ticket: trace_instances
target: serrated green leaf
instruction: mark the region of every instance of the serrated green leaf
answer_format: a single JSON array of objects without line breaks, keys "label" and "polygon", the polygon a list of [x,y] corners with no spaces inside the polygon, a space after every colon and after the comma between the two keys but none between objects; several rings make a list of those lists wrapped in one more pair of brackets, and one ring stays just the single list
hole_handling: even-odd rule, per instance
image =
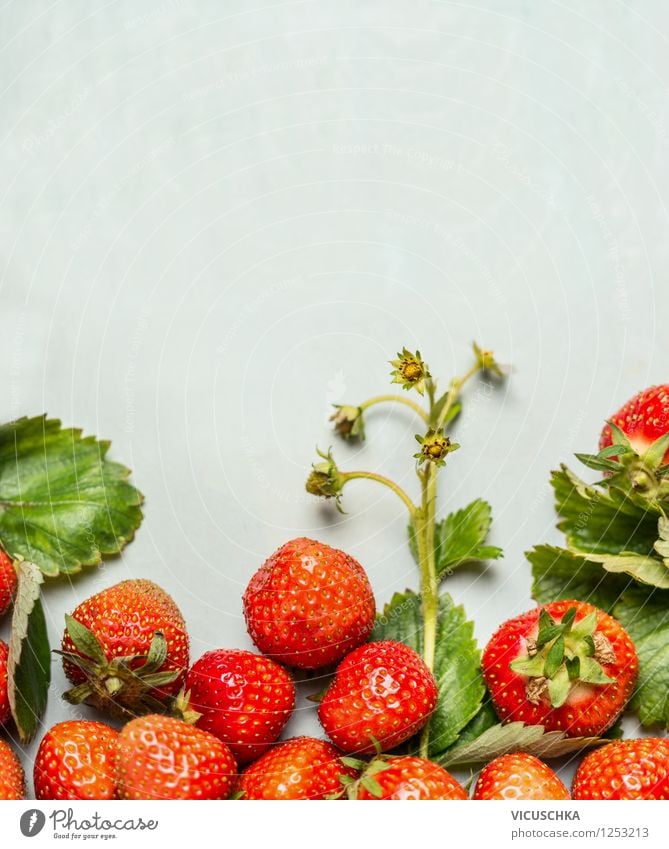
[{"label": "serrated green leaf", "polygon": [[118,553],[132,538],[142,519],[140,505],[143,497],[128,481],[129,471],[123,465],[105,459],[110,443],[82,435],[79,429],[63,429],[59,420],[40,417],[25,418],[0,426],[0,540],[6,551],[36,564],[46,576],[76,572],[84,566],[98,563],[103,556]]},{"label": "serrated green leaf", "polygon": [[662,589],[669,589],[669,568],[667,564],[655,557],[635,554],[604,555],[592,553],[588,555],[588,559],[593,562],[598,563],[607,571],[613,573],[624,573],[642,583]]},{"label": "serrated green leaf", "polygon": [[[443,751],[456,740],[460,732],[476,715],[480,708],[485,691],[480,668],[480,653],[473,637],[473,624],[467,620],[462,606],[456,606],[448,594],[443,594],[440,599],[434,672],[439,692],[438,703],[429,725],[429,750],[431,756]],[[423,648],[423,633],[421,601],[417,594],[409,591],[396,595],[377,618],[372,640],[392,639],[405,643],[421,653]]]},{"label": "serrated green leaf", "polygon": [[560,470],[552,473],[551,481],[555,494],[557,511],[560,519],[557,527],[565,533],[567,540],[567,547],[583,553],[618,554],[625,552],[647,556],[652,553],[657,534],[658,507],[650,502],[634,500],[615,488],[606,490],[588,485],[563,465]]},{"label": "serrated green leaf", "polygon": [[601,738],[569,738],[562,732],[545,732],[543,726],[527,726],[520,722],[498,724],[489,728],[474,740],[455,747],[436,760],[445,767],[454,767],[487,762],[501,755],[519,751],[527,752],[543,759],[563,756],[572,752],[604,743]]},{"label": "serrated green leaf", "polygon": [[500,548],[485,544],[492,524],[492,511],[490,505],[482,499],[477,499],[464,508],[450,514],[435,526],[435,550],[438,575],[442,577],[467,562],[485,561],[502,557],[503,553]]},{"label": "serrated green leaf", "polygon": [[541,544],[525,554],[532,566],[533,581],[532,594],[536,601],[541,604],[560,599],[571,599],[588,601],[598,607],[610,612],[623,590],[634,585],[634,581],[626,576],[610,574],[603,571],[599,565],[590,561],[585,557],[574,554],[566,549]]},{"label": "serrated green leaf", "polygon": [[635,644],[639,660],[639,678],[631,706],[637,712],[643,726],[662,725],[669,729],[669,592],[662,590],[649,590],[637,586],[624,593],[614,607],[613,612],[627,630]]},{"label": "serrated green leaf", "polygon": [[51,673],[51,660],[45,619],[40,599],[40,591],[43,575],[36,565],[21,560],[17,563],[18,587],[13,611],[11,635],[9,645],[7,690],[12,713],[22,743],[30,741],[38,729],[46,706]]}]

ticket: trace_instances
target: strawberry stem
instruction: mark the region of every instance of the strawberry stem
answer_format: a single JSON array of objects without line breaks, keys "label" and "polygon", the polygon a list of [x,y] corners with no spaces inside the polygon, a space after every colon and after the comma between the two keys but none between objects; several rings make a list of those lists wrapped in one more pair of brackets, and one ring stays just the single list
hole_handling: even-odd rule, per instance
[{"label": "strawberry stem", "polygon": [[362,479],[374,481],[383,485],[395,493],[403,502],[407,508],[411,517],[415,515],[417,509],[416,506],[406,492],[400,486],[390,479],[384,476],[375,473],[363,471],[354,471],[350,472],[339,472],[343,483],[356,479]]},{"label": "strawberry stem", "polygon": [[427,414],[423,407],[409,398],[400,395],[392,394],[385,394],[372,397],[360,405],[360,409],[364,411],[375,405],[388,402],[393,403],[399,403],[405,405],[417,414],[427,423]]}]

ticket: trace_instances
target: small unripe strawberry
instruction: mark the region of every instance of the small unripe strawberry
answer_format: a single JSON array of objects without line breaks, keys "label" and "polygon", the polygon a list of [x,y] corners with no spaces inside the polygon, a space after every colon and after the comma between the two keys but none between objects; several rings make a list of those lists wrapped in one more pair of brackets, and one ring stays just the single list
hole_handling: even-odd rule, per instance
[{"label": "small unripe strawberry", "polygon": [[249,634],[260,651],[289,666],[313,669],[333,664],[367,639],[372,630],[375,614],[375,603],[369,580],[359,563],[344,552],[310,539],[298,538],[285,544],[271,556],[252,578],[244,594],[244,608]]},{"label": "small unripe strawberry", "polygon": [[293,710],[295,703],[295,687],[291,676],[285,669],[266,657],[242,650],[217,649],[208,652],[195,663],[188,673],[185,686],[189,696],[189,708],[200,714],[196,722],[197,726],[213,734],[228,745],[239,765],[259,758],[279,736]]},{"label": "small unripe strawberry", "polygon": [[517,752],[497,757],[483,768],[477,780],[473,798],[477,800],[505,800],[509,801],[532,800],[565,800],[570,798],[569,792],[553,770],[537,758],[527,753]]},{"label": "small unripe strawberry", "polygon": [[59,723],[51,728],[42,739],[35,759],[34,774],[35,795],[38,800],[105,800],[115,798],[117,785],[116,772],[118,731],[97,721],[73,720]]},{"label": "small unripe strawberry", "polygon": [[227,746],[211,734],[178,719],[160,715],[150,715],[132,720],[120,731],[118,751],[119,798],[130,800],[207,800],[226,799],[231,795],[236,778],[237,768],[234,758]]},{"label": "small unripe strawberry", "polygon": [[382,751],[391,750],[420,731],[427,722],[436,705],[438,692],[434,677],[423,660],[414,649],[396,641],[381,641],[367,644],[351,652],[337,668],[335,678],[319,705],[318,713],[320,721],[328,736],[341,750],[348,753],[373,754],[379,746]]}]

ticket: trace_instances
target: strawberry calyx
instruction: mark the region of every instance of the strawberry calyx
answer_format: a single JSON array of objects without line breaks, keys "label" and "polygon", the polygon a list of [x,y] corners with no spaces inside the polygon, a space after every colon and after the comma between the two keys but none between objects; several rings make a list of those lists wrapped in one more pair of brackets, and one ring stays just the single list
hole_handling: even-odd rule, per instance
[{"label": "strawberry calyx", "polygon": [[611,486],[615,486],[628,493],[641,495],[651,499],[663,499],[669,497],[669,464],[664,463],[664,458],[669,448],[669,432],[661,436],[641,451],[637,450],[628,436],[613,422],[608,422],[613,442],[596,454],[576,454],[577,458],[589,468],[606,473],[606,479],[601,482]]},{"label": "strawberry calyx", "polygon": [[79,668],[87,680],[63,693],[63,698],[71,704],[87,703],[121,718],[133,717],[140,713],[154,712],[165,713],[166,705],[153,694],[154,689],[173,683],[179,676],[179,670],[160,671],[167,659],[167,642],[162,631],[155,631],[147,654],[138,654],[108,659],[97,637],[84,625],[70,615],[66,615],[67,632],[77,652],[55,651]]},{"label": "strawberry calyx", "polygon": [[594,611],[575,623],[576,607],[570,607],[559,622],[555,621],[545,609],[540,612],[536,637],[526,637],[526,654],[519,656],[509,664],[514,672],[527,677],[526,698],[531,704],[539,704],[543,698],[547,698],[553,708],[558,708],[566,702],[572,689],[579,684],[602,686],[613,682],[602,667],[616,662],[616,656],[609,639],[601,632],[597,632],[597,612]]},{"label": "strawberry calyx", "polygon": [[170,715],[189,724],[196,724],[198,720],[202,717],[201,713],[192,708],[190,702],[191,694],[190,690],[182,688],[173,701],[171,708]]}]

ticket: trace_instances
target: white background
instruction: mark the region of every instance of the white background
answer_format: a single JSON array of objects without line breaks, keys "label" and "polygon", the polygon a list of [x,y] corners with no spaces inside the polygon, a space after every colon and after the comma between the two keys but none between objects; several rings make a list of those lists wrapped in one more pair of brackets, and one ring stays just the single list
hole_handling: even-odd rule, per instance
[{"label": "white background", "polygon": [[[0,420],[45,412],[113,441],[112,457],[130,465],[147,501],[144,526],[122,557],[45,590],[50,636],[58,644],[65,613],[93,592],[127,577],[150,576],[175,596],[190,626],[193,659],[214,646],[250,647],[241,613],[241,593],[253,571],[285,540],[305,533],[350,551],[368,569],[380,604],[419,579],[405,545],[405,514],[394,496],[361,483],[349,486],[343,516],[307,497],[302,488],[315,448],[333,442],[327,419],[332,401],[356,403],[386,388],[389,359],[400,346],[419,347],[442,382],[469,366],[469,342],[475,337],[516,369],[505,388],[492,392],[474,384],[456,435],[462,446],[443,477],[441,509],[457,508],[478,495],[489,499],[495,512],[494,542],[505,547],[506,560],[452,577],[448,590],[466,606],[482,644],[500,621],[531,606],[529,568],[522,553],[535,543],[558,540],[547,473],[574,451],[594,448],[603,419],[643,385],[667,380],[668,138],[669,22],[661,0],[425,2],[151,0],[147,2],[9,0],[0,9]],[[365,446],[335,445],[342,466],[380,470],[412,489],[415,423],[404,409],[370,414]],[[66,684],[57,661],[46,725],[73,715],[59,697]],[[303,700],[287,732],[317,731],[313,706]]]}]

